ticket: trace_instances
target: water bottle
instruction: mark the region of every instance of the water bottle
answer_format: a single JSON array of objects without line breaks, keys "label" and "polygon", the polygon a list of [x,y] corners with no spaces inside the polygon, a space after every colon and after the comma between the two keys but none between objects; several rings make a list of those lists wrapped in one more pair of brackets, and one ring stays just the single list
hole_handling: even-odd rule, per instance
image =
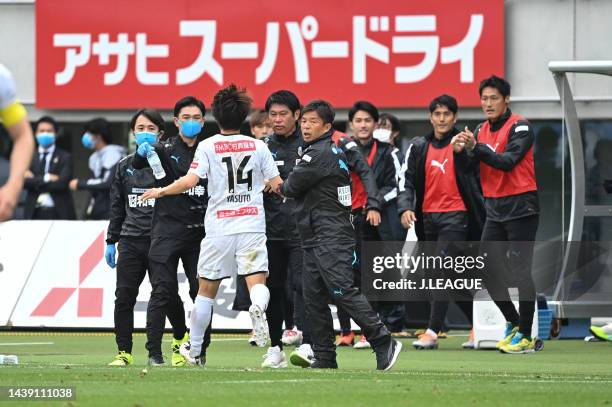
[{"label": "water bottle", "polygon": [[18,364],[18,357],[15,355],[0,355],[0,365],[4,364],[8,365],[9,364]]},{"label": "water bottle", "polygon": [[163,179],[166,175],[158,155],[154,149],[151,149],[147,155],[147,160],[151,168],[156,179]]}]

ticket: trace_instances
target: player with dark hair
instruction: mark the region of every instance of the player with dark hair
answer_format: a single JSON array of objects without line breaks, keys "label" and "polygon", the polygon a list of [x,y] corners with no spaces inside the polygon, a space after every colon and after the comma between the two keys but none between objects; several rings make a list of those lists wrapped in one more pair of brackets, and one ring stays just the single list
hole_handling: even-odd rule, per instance
[{"label": "player with dark hair", "polygon": [[[184,325],[184,310],[182,301],[178,295],[178,283],[177,270],[180,259],[190,286],[189,292],[190,298],[195,299],[197,292],[197,263],[200,250],[200,242],[205,234],[203,219],[207,204],[206,185],[205,181],[201,181],[188,190],[187,193],[156,201],[153,216],[149,256],[149,275],[152,287],[152,291],[147,311],[147,349],[149,353],[149,365],[161,365],[165,364],[162,354],[161,345],[168,310],[181,309],[178,325]],[[183,176],[188,172],[197,147],[204,122],[205,108],[203,102],[191,95],[178,100],[174,108],[174,124],[179,130],[179,134],[166,140],[151,144],[145,140],[139,145],[132,164],[135,169],[142,169],[149,166],[147,156],[153,151],[158,155],[165,173],[164,177],[155,181],[156,186],[166,186]],[[183,357],[179,354],[179,345],[188,339],[186,334],[178,341],[173,343],[172,365],[180,365],[184,363]],[[210,343],[209,331],[206,336],[206,344]]]},{"label": "player with dark hair", "polygon": [[271,295],[265,284],[268,271],[268,259],[266,247],[265,220],[262,191],[265,187],[277,189],[281,181],[273,158],[265,144],[259,140],[239,134],[241,126],[250,111],[252,101],[246,91],[231,85],[217,92],[212,103],[212,113],[220,127],[221,133],[207,139],[199,144],[188,173],[169,185],[147,191],[142,199],[157,198],[161,201],[194,187],[203,178],[208,179],[209,201],[205,219],[207,234],[202,241],[198,265],[199,289],[191,317],[191,340],[181,346],[180,352],[190,364],[203,365],[205,361],[200,356],[205,332],[210,326],[213,304],[222,279],[244,274],[249,289],[251,302],[250,311],[257,345],[264,347],[268,339],[268,329],[265,313]]},{"label": "player with dark hair", "polygon": [[[139,289],[149,267],[148,255],[151,241],[151,224],[155,200],[139,201],[138,197],[148,188],[154,187],[155,179],[151,168],[136,169],[133,167],[134,153],[119,161],[111,187],[111,216],[107,233],[105,259],[108,266],[112,268],[117,267],[114,316],[115,332],[118,353],[109,365],[114,366],[133,365],[132,346],[132,335],[134,328],[134,309]],[[164,135],[165,129],[164,120],[157,110],[149,109],[140,109],[133,116],[130,122],[130,134],[139,146],[144,143],[154,144]],[[179,346],[187,332],[183,308],[176,305],[182,302],[177,297],[168,310],[168,317],[173,327],[173,348]],[[175,357],[173,361],[175,366],[184,365],[184,360]],[[116,246],[119,242],[118,253]]]},{"label": "player with dark hair", "polygon": [[[534,134],[531,124],[523,117],[512,112],[509,107],[511,86],[505,79],[493,75],[480,83],[479,90],[481,106],[487,120],[479,125],[473,133],[467,129],[453,138],[454,147],[470,159],[480,163],[480,176],[483,194],[485,198],[486,218],[482,238],[490,259],[503,259],[508,252],[510,269],[519,291],[519,308],[518,313],[510,298],[501,267],[487,271],[485,283],[488,291],[507,321],[504,338],[497,343],[497,348],[506,353],[529,353],[535,350],[535,338],[530,337],[535,309],[536,292],[531,272],[534,245],[539,219],[539,206],[533,156]],[[509,247],[505,250],[498,246],[500,241],[508,241]]]},{"label": "player with dark hair", "polygon": [[[371,212],[363,205],[352,205],[352,219],[355,230],[356,251],[354,262],[354,285],[359,288],[361,284],[361,277],[360,260],[363,241],[395,240],[391,234],[382,232],[390,232],[390,228],[381,229],[381,214],[387,214],[387,208],[394,203],[397,196],[396,171],[392,154],[393,148],[390,144],[374,139],[374,132],[379,119],[378,109],[370,102],[362,100],[354,103],[348,114],[350,127],[353,134],[355,149],[362,156],[364,161],[369,168],[377,190],[378,207],[376,213],[378,218],[376,222],[371,222],[369,218]],[[338,309],[338,317],[341,327],[341,334],[337,341],[338,345],[343,346],[352,345],[354,334],[350,328],[350,319],[343,309]],[[386,304],[379,307],[378,311],[389,328],[401,321],[393,321],[393,318],[387,318],[394,310]],[[352,188],[355,202],[364,199],[366,195],[366,191],[359,183],[355,183]],[[366,336],[362,334],[360,339],[353,347],[357,349],[370,348]],[[397,219],[397,210],[393,210],[390,214]],[[396,329],[400,331],[401,327]]]},{"label": "player with dark hair", "polygon": [[[480,240],[485,213],[482,195],[480,191],[478,175],[476,167],[469,167],[467,160],[458,153],[454,152],[451,140],[459,131],[455,126],[457,120],[458,106],[455,98],[446,94],[434,98],[429,105],[430,119],[432,131],[425,136],[413,139],[407,154],[403,172],[399,184],[398,210],[404,228],[415,227],[419,241],[441,242],[427,247],[437,255],[441,252],[452,253],[456,251],[452,242]],[[418,349],[436,349],[438,345],[438,334],[442,329],[449,304],[449,294],[431,289],[432,302],[428,328],[412,345]],[[471,322],[472,310],[471,295],[466,292],[455,293],[454,298],[466,299],[457,303]],[[465,342],[465,347],[469,347],[469,343]]]}]

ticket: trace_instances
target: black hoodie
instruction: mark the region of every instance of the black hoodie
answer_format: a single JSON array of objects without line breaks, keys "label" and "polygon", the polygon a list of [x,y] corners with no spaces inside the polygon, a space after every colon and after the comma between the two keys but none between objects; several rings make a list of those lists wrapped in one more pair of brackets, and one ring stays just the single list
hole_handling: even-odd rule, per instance
[{"label": "black hoodie", "polygon": [[[422,208],[425,192],[425,168],[427,155],[429,147],[432,143],[437,148],[444,148],[449,144],[453,136],[460,132],[454,127],[442,140],[435,139],[433,132],[425,136],[413,139],[406,153],[404,164],[405,171],[401,174],[399,183],[398,212],[400,216],[407,210],[414,211],[418,220],[415,224],[417,237],[421,240],[425,240],[423,223]],[[486,216],[483,198],[479,180],[479,167],[475,162],[470,160],[463,154],[454,153],[454,166],[458,190],[465,204],[469,219],[468,241],[479,241]]]}]

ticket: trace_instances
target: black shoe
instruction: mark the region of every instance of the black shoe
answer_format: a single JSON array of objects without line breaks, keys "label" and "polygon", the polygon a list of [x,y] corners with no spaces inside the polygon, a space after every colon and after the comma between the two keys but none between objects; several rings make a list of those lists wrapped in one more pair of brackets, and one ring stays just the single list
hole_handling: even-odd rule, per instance
[{"label": "black shoe", "polygon": [[166,363],[162,355],[151,355],[149,356],[148,365],[151,366],[164,366],[167,364]]},{"label": "black shoe", "polygon": [[316,369],[338,369],[338,365],[336,360],[330,361],[332,360],[318,360],[316,358],[312,364],[310,364],[309,368]]},{"label": "black shoe", "polygon": [[394,339],[390,339],[387,343],[376,348],[375,350],[377,362],[377,370],[389,370],[395,363],[401,351],[402,346],[401,342]]}]

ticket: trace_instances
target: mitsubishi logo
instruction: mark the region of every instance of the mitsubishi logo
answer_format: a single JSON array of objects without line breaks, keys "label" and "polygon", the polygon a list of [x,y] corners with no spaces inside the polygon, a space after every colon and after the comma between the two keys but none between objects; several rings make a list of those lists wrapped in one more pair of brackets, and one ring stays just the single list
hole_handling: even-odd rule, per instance
[{"label": "mitsubishi logo", "polygon": [[54,317],[59,311],[72,296],[76,291],[78,294],[77,317],[102,317],[103,293],[103,288],[87,288],[81,287],[82,284],[102,259],[104,255],[104,232],[101,232],[80,257],[79,262],[79,277],[77,287],[53,287],[30,315],[34,317]]}]

